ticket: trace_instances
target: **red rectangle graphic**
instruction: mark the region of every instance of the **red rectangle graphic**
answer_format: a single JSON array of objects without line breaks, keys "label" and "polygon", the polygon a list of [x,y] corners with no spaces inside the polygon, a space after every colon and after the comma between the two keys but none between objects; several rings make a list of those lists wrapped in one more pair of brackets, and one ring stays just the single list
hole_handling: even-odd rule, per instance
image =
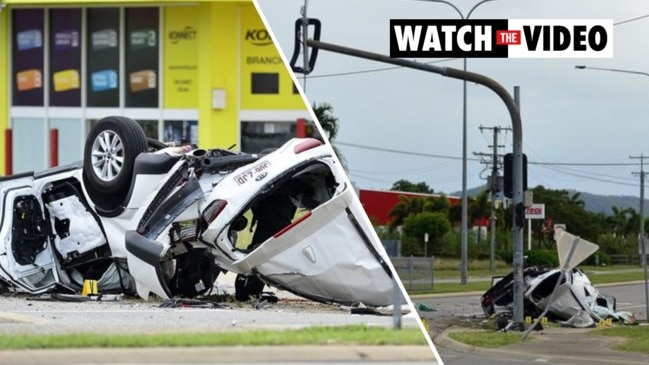
[{"label": "red rectangle graphic", "polygon": [[521,45],[521,30],[496,30],[496,45]]}]

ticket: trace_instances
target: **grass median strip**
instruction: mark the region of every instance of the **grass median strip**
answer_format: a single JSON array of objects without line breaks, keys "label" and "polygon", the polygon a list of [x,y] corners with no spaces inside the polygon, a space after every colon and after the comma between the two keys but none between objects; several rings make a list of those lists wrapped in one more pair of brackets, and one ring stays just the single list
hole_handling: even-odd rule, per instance
[{"label": "grass median strip", "polygon": [[[441,270],[435,272],[435,278],[440,279],[445,279],[445,282],[434,282],[434,289],[424,288],[411,288],[407,290],[409,294],[453,293],[477,291],[483,292],[487,290],[491,287],[491,280],[485,280],[485,278],[489,279],[493,276],[503,276],[510,273],[512,269],[506,269],[500,268],[492,273],[488,270],[469,270],[470,277],[466,285],[460,284],[460,272],[457,270]],[[622,283],[643,280],[644,276],[642,269],[635,266],[621,265],[620,266],[602,267],[584,266],[579,268],[583,270],[594,285],[613,283]],[[454,279],[457,282],[447,282]],[[476,278],[481,278],[481,280],[476,280]],[[404,280],[404,285],[408,282]]]},{"label": "grass median strip", "polygon": [[616,337],[624,338],[627,340],[622,343],[613,345],[613,349],[624,351],[649,353],[649,328],[643,325],[631,327],[627,326],[621,327],[606,328],[589,332],[590,335],[594,335]]},{"label": "grass median strip", "polygon": [[13,349],[36,349],[108,347],[180,347],[203,346],[243,346],[284,345],[427,345],[420,328],[406,328],[396,331],[390,328],[359,325],[352,326],[318,326],[293,330],[261,330],[226,332],[200,333],[123,334],[107,334],[85,333],[49,335],[23,334],[0,334],[0,350]]},{"label": "grass median strip", "polygon": [[524,340],[521,339],[521,332],[510,332],[504,333],[491,330],[480,331],[476,330],[469,331],[452,331],[447,334],[452,339],[459,342],[472,346],[484,348],[495,348],[519,343],[525,341],[529,341],[529,336]]}]

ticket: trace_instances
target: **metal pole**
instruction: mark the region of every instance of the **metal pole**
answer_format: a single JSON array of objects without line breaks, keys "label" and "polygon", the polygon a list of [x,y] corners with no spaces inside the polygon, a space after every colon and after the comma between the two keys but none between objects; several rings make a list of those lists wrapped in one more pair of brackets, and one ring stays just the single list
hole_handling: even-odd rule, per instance
[{"label": "metal pole", "polygon": [[532,233],[532,220],[530,219],[527,220],[528,224],[527,227],[528,233],[528,243],[527,247],[528,253],[531,249]]},{"label": "metal pole", "polygon": [[490,261],[489,266],[491,271],[495,271],[495,247],[496,235],[495,237],[496,229],[496,199],[498,188],[498,151],[498,141],[499,127],[495,126],[494,131],[493,142],[494,144],[492,160],[491,189],[491,199],[490,222],[491,235],[490,246]]},{"label": "metal pole", "polygon": [[645,181],[644,162],[645,156],[641,154],[640,156],[630,156],[631,159],[639,159],[641,167],[639,174],[640,176],[640,198],[639,211],[640,223],[638,243],[639,247],[638,251],[640,256],[639,260],[639,264],[643,267],[646,310],[645,315],[647,321],[649,322],[649,275],[647,267],[647,257],[645,237],[645,216],[644,212],[645,190]]},{"label": "metal pole", "polygon": [[[523,192],[523,181],[522,132],[513,126],[514,143],[513,148],[513,183],[514,191],[513,198],[514,210],[513,218],[513,286],[513,322],[518,326],[520,331],[524,329],[524,307],[523,296],[524,292],[523,269],[523,235],[524,215]],[[514,86],[514,102],[520,119],[520,86]]]},{"label": "metal pole", "polygon": [[424,256],[427,257],[427,248],[429,239],[429,235],[430,234],[426,233],[424,235],[424,244],[425,242],[424,249]]},{"label": "metal pole", "polygon": [[641,161],[640,184],[640,193],[639,214],[640,218],[639,237],[639,244],[641,256],[640,261],[641,266],[645,267],[645,262],[646,260],[644,246],[645,228],[644,219],[645,221],[644,210],[644,194],[645,174],[643,168],[643,160],[641,155]]},{"label": "metal pole", "polygon": [[304,4],[301,10],[302,16],[302,39],[303,47],[302,45],[303,53],[303,67],[304,71],[303,76],[303,91],[306,92],[306,85],[307,75],[309,72],[309,61],[307,44],[308,38],[308,29],[309,19],[307,15],[308,0],[304,0]]},{"label": "metal pole", "polygon": [[645,320],[649,322],[649,290],[648,283],[649,279],[648,275],[646,254],[647,254],[645,245],[644,204],[645,197],[644,190],[645,183],[644,160],[644,156],[640,155],[641,166],[640,175],[640,222],[640,237],[639,241],[641,258],[640,257],[640,262],[644,270],[645,299],[646,309],[645,316]]},{"label": "metal pole", "polygon": [[[463,151],[462,152],[462,186],[461,209],[461,271],[461,284],[466,286],[468,278],[468,214],[467,179],[467,83],[465,79],[463,82],[463,117],[462,140]],[[467,59],[464,57],[463,64],[463,71],[466,72],[467,66]]]},{"label": "metal pole", "polygon": [[395,275],[393,278],[393,329],[398,330],[402,329],[402,317],[401,306],[402,294],[399,286],[397,281],[397,277]]},{"label": "metal pole", "polygon": [[431,291],[434,290],[434,280],[435,276],[434,271],[435,270],[434,263],[434,255],[431,255],[430,261],[431,269]]},{"label": "metal pole", "polygon": [[[514,254],[513,261],[514,283],[514,323],[521,331],[523,328],[523,279],[522,266],[523,256],[522,249],[523,245],[522,226],[524,222],[523,187],[522,170],[523,166],[522,149],[522,123],[518,104],[506,89],[496,81],[484,75],[448,67],[443,67],[406,60],[342,46],[313,40],[307,40],[308,46],[333,52],[400,66],[439,74],[446,77],[469,81],[485,86],[497,94],[505,104],[511,117],[513,136],[513,200],[514,204],[513,215]],[[515,87],[514,91],[516,99],[519,99],[519,87]]]}]

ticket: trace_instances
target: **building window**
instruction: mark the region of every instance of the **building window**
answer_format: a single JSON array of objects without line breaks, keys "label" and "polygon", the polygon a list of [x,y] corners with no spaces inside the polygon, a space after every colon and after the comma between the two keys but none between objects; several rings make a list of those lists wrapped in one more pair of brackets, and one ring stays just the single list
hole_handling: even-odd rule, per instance
[{"label": "building window", "polygon": [[50,44],[49,58],[50,72],[49,94],[51,106],[65,106],[76,107],[81,106],[81,9],[69,9],[50,9],[50,30],[49,34]]},{"label": "building window", "polygon": [[250,153],[258,153],[267,148],[277,148],[281,146],[290,139],[296,137],[296,126],[295,122],[249,122],[243,121],[241,124],[241,150]]},{"label": "building window", "polygon": [[44,9],[15,9],[13,13],[13,40],[12,44],[13,88],[13,106],[44,106],[44,94],[43,90],[44,80],[44,13]]},{"label": "building window", "polygon": [[155,7],[146,7],[144,8],[126,8],[126,26],[125,83],[125,99],[126,107],[158,107],[158,84],[159,62],[159,9]]},{"label": "building window", "polygon": [[279,94],[279,73],[251,73],[251,94]]},{"label": "building window", "polygon": [[88,8],[87,13],[87,50],[86,54],[87,64],[87,107],[119,107],[119,69],[120,61],[119,44],[120,12],[118,8]]}]

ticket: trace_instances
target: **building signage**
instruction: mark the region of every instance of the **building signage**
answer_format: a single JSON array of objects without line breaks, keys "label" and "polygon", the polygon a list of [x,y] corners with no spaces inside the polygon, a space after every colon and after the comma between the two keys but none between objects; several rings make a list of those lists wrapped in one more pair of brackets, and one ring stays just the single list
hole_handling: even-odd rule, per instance
[{"label": "building signage", "polygon": [[545,204],[533,204],[525,208],[525,218],[528,219],[545,219]]},{"label": "building signage", "polygon": [[77,107],[81,105],[81,80],[80,76],[81,64],[81,49],[80,44],[81,22],[81,9],[62,8],[50,10],[50,52],[49,56],[50,72],[50,105],[57,106]]},{"label": "building signage", "polygon": [[198,61],[199,57],[198,48],[199,36],[194,24],[199,15],[198,7],[183,6],[167,8],[164,19],[166,32],[164,39],[164,50],[163,65],[165,71],[164,88],[164,108],[198,108]]},{"label": "building signage", "polygon": [[44,106],[44,92],[43,88],[44,82],[44,49],[43,45],[44,23],[44,9],[14,9],[12,15],[13,32],[12,53],[12,93],[13,97],[12,104],[18,106]]}]

